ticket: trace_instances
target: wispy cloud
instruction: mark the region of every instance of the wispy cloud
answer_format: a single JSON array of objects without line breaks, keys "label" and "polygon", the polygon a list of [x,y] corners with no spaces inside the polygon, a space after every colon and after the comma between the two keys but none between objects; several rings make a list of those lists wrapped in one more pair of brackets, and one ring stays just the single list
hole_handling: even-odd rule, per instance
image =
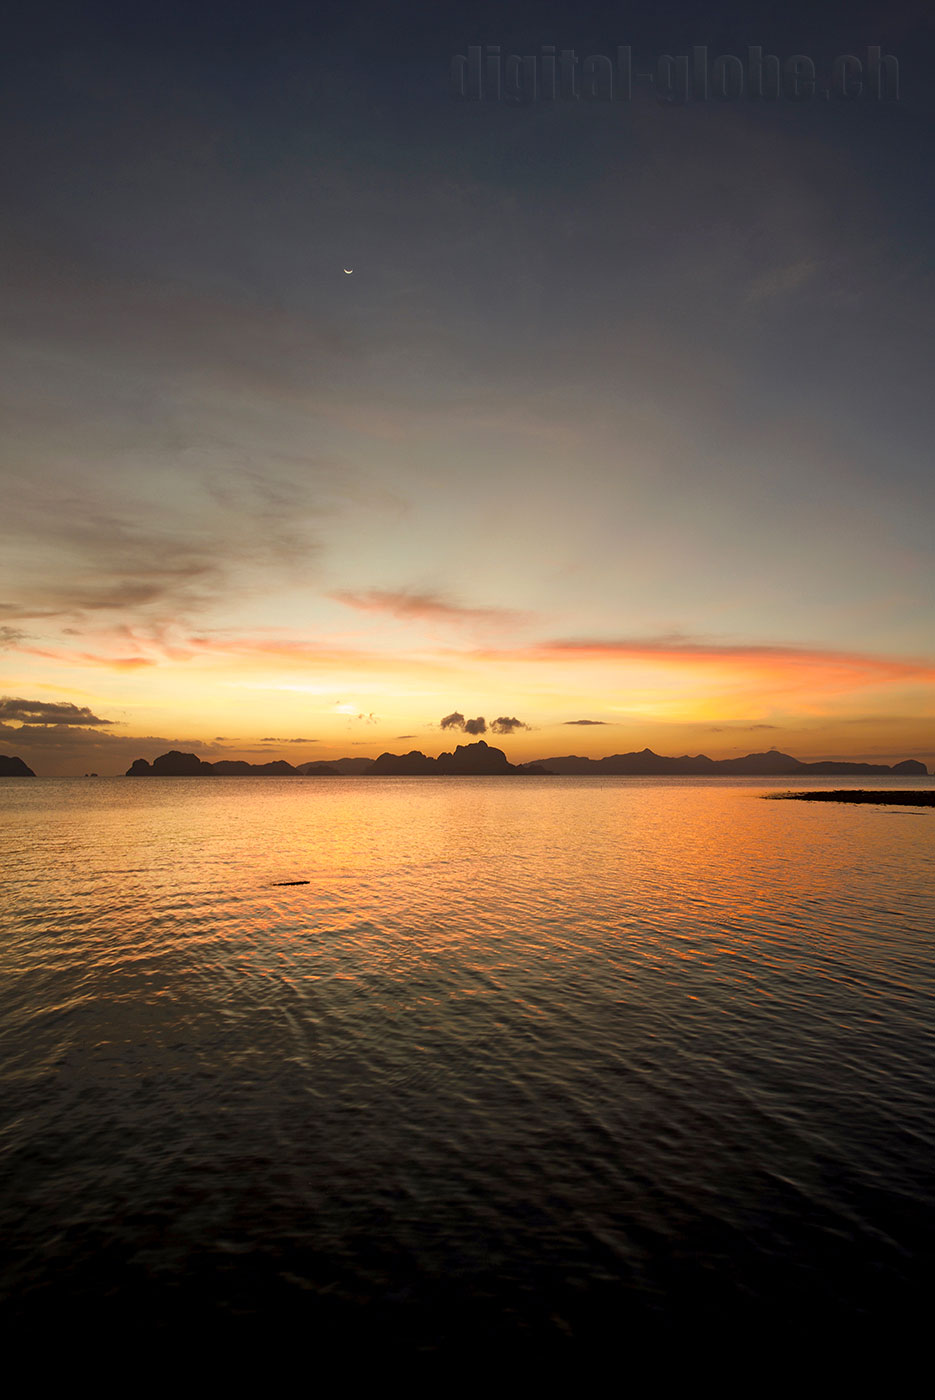
[{"label": "wispy cloud", "polygon": [[[30,541],[37,563],[25,571],[16,586],[18,598],[7,606],[23,617],[74,618],[86,613],[125,613],[138,616],[162,612],[172,615],[198,610],[219,590],[226,569],[220,543],[192,538],[182,522],[172,523],[164,512],[161,519],[139,519],[139,511],[116,509],[64,485],[54,484],[48,489],[61,494],[54,514],[47,511],[47,491],[21,500],[15,525],[20,538]],[[44,569],[38,562],[54,551],[55,569]]]},{"label": "wispy cloud", "polygon": [[452,601],[439,593],[402,590],[371,589],[359,592],[341,590],[330,593],[331,598],[359,611],[385,613],[406,620],[424,620],[458,625],[507,627],[529,622],[530,614],[499,606],[466,606]]},{"label": "wispy cloud", "polygon": [[283,738],[272,736],[267,736],[260,739],[260,744],[307,744],[319,742],[316,739],[304,737],[288,738]]},{"label": "wispy cloud", "polygon": [[475,650],[477,660],[558,663],[565,665],[574,662],[644,663],[685,668],[725,668],[751,680],[781,679],[793,686],[808,684],[818,689],[840,690],[858,686],[869,687],[900,683],[929,684],[935,680],[935,660],[915,657],[904,657],[802,645],[722,642],[677,634],[653,637],[619,638],[561,638],[510,650]]},{"label": "wispy cloud", "polygon": [[27,655],[54,661],[78,662],[84,665],[119,671],[131,671],[158,664],[156,658],[136,655],[132,656],[99,654],[87,652],[75,652],[69,650],[31,647],[24,650]]},{"label": "wispy cloud", "polygon": [[741,721],[726,725],[704,725],[704,731],[710,733],[749,733],[759,731],[779,731],[783,727],[774,724],[764,723],[758,723],[750,724]]},{"label": "wispy cloud", "polygon": [[[294,460],[274,451],[264,469],[237,459],[236,448],[210,441],[193,463],[175,442],[152,447],[152,456],[163,465],[164,491],[152,489],[158,474],[117,476],[112,463],[90,466],[77,477],[73,464],[55,463],[14,481],[2,531],[11,567],[7,570],[0,616],[11,624],[39,618],[61,625],[95,616],[102,622],[128,620],[142,630],[197,617],[210,607],[230,605],[299,576],[305,581],[319,558],[321,522],[347,502],[337,465],[315,459]],[[15,627],[6,644],[24,640]],[[228,451],[233,459],[219,465]]]}]

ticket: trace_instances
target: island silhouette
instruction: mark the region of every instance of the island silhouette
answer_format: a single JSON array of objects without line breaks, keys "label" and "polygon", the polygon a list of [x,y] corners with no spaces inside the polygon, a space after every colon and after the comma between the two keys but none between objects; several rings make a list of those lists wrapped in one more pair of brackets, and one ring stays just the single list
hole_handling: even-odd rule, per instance
[{"label": "island silhouette", "polygon": [[[539,776],[589,775],[600,776],[738,776],[761,777],[840,775],[930,776],[923,762],[909,759],[890,766],[845,760],[802,761],[775,749],[730,759],[714,760],[705,755],[671,757],[659,755],[648,749],[594,759],[573,755],[549,758],[518,764],[510,763],[503,751],[480,740],[431,757],[416,749],[401,755],[385,752],[374,759],[358,757],[311,761],[295,766],[282,759],[254,765],[244,760],[205,761],[193,753],[172,750],[152,760],[136,758],[124,776],[280,776],[333,777],[360,776],[471,776],[494,775]],[[36,777],[34,771],[19,757],[0,754],[0,777]]]},{"label": "island silhouette", "polygon": [[21,758],[0,753],[0,777],[36,777],[35,773]]},{"label": "island silhouette", "polygon": [[903,789],[883,791],[855,790],[827,790],[803,792],[775,793],[768,794],[768,800],[786,800],[832,802],[842,802],[860,805],[866,804],[928,807],[935,807],[935,790],[907,790]]},{"label": "island silhouette", "polygon": [[505,775],[748,776],[865,775],[928,776],[928,770],[920,760],[905,760],[892,766],[848,761],[804,762],[775,749],[731,759],[713,760],[705,755],[673,757],[658,755],[649,749],[595,759],[571,755],[512,765],[502,750],[479,740],[433,758],[416,749],[401,755],[385,752],[375,759],[357,758],[312,761],[294,766],[283,760],[259,764],[236,760],[204,761],[194,754],[171,751],[151,761],[139,757],[127,771],[127,776],[407,776],[446,775],[450,776]]}]

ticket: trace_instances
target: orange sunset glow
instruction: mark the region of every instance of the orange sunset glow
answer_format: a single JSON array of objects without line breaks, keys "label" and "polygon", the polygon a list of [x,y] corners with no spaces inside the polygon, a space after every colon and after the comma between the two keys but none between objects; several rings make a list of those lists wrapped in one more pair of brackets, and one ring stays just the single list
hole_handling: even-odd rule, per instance
[{"label": "orange sunset glow", "polygon": [[[370,604],[361,620],[310,635],[298,629],[217,627],[193,633],[182,626],[134,622],[110,628],[62,627],[42,645],[20,642],[6,681],[13,698],[29,692],[47,705],[75,705],[75,716],[9,711],[5,740],[28,752],[45,771],[82,772],[91,764],[118,771],[132,759],[181,744],[211,757],[317,759],[417,748],[433,753],[446,745],[438,721],[453,708],[494,719],[505,712],[520,719],[506,746],[518,762],[571,751],[592,757],[648,746],[662,753],[706,753],[716,758],[776,746],[804,758],[845,757],[889,762],[930,755],[934,664],[924,658],[804,646],[727,643],[684,637],[536,640],[542,624],[452,606],[425,594],[409,614]],[[328,600],[310,598],[310,605],[332,610]]]},{"label": "orange sunset glow", "polygon": [[6,8],[0,55],[0,475],[0,1323],[9,1373],[132,1390],[204,1378],[221,1393],[298,1374],[307,1386],[465,1385],[613,1377],[624,1388],[756,1390],[794,1366],[794,1389],[879,1368],[898,1397],[926,1373],[935,1215],[935,886],[935,620],[933,24],[924,0],[817,5],[511,0],[49,0]]}]

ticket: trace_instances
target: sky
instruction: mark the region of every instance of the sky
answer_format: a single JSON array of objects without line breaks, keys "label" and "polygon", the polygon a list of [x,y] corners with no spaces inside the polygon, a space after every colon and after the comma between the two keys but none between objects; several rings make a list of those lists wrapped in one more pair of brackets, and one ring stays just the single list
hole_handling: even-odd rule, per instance
[{"label": "sky", "polygon": [[[443,749],[481,734],[516,760],[643,749],[724,757],[775,747],[805,759],[935,760],[932,101],[935,48],[927,4],[888,5],[697,7],[446,4],[50,5],[12,17],[0,57],[3,486],[0,537],[0,752],[19,754],[42,776],[115,772],[171,748],[256,762]],[[710,54],[805,54],[826,74],[835,56],[880,47],[899,61],[899,100],[670,100],[641,78],[628,101],[462,99],[451,82],[454,55],[499,44],[503,54],[541,56],[544,44],[610,56],[629,44],[637,74],[703,43]]]}]

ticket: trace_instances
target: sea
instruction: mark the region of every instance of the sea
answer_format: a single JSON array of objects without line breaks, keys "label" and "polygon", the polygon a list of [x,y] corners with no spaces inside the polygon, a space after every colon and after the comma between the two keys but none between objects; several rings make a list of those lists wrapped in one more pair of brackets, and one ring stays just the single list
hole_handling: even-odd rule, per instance
[{"label": "sea", "polygon": [[[369,1354],[406,1360],[578,1359],[669,1352],[744,1338],[774,1349],[904,1345],[930,1328],[935,1230],[935,810],[764,800],[790,788],[788,780],[596,777],[230,778],[5,779],[0,784],[3,905],[0,962],[0,1313],[6,1337],[135,1337],[157,1348],[179,1341],[303,1348],[311,1358]],[[935,787],[935,779],[811,779],[807,787]]]}]

